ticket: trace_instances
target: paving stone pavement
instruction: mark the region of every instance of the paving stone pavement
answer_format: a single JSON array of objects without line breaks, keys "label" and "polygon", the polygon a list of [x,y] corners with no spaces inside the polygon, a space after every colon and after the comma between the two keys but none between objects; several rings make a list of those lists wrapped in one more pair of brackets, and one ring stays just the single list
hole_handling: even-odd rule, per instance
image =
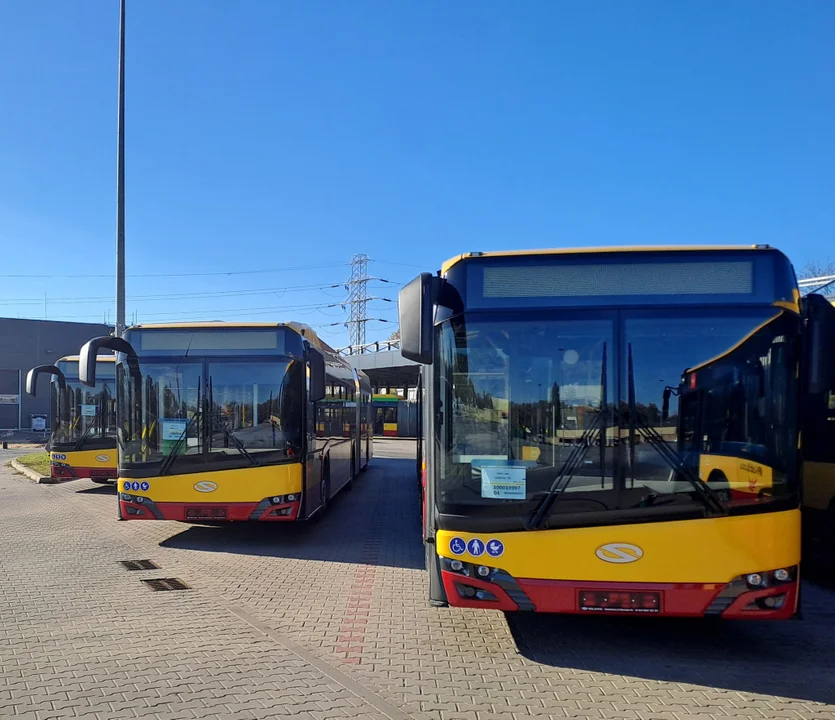
[{"label": "paving stone pavement", "polygon": [[[82,480],[57,486],[36,485],[3,469],[0,475],[0,619],[0,718],[264,718],[294,715],[317,720],[348,717],[508,720],[529,716],[643,720],[729,718],[835,719],[835,593],[809,584],[804,587],[805,620],[780,624],[682,622],[653,618],[562,617],[431,608],[427,605],[411,443],[387,439],[376,443],[373,465],[355,484],[354,491],[340,494],[320,521],[306,525],[239,525],[214,527],[160,522],[116,522],[114,490]],[[139,581],[151,577],[178,577],[193,589],[177,592],[152,592]],[[118,560],[153,559],[162,569],[129,573]]]}]

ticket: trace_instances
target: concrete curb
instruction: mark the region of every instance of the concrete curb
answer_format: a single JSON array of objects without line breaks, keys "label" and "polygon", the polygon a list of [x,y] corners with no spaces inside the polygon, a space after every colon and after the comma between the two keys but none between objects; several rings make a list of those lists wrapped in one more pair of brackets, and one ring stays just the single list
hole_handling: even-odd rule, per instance
[{"label": "concrete curb", "polygon": [[9,464],[15,471],[22,474],[34,482],[41,484],[56,484],[56,480],[50,477],[42,477],[41,475],[19,463],[16,459],[12,459]]}]

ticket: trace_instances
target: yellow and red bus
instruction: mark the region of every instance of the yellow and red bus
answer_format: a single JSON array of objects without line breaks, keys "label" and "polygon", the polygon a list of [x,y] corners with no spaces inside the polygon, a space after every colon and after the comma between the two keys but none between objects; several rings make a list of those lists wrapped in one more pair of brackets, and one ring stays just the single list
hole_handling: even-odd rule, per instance
[{"label": "yellow and red bus", "polygon": [[832,315],[802,315],[795,274],[786,256],[768,246],[707,248],[659,248],[469,253],[447,262],[437,276],[424,273],[400,290],[400,325],[403,356],[421,363],[422,438],[418,450],[430,602],[437,605],[563,613],[608,613],[760,619],[790,618],[798,613],[801,542],[801,467],[799,418],[804,386],[828,381],[826,364],[810,362],[832,347]]},{"label": "yellow and red bus", "polygon": [[98,337],[81,348],[80,380],[88,385],[96,382],[96,356],[101,348],[116,351],[117,417],[120,442],[119,465],[119,515],[125,520],[230,521],[292,521],[317,516],[340,490],[350,488],[357,473],[366,466],[372,454],[372,437],[360,413],[370,410],[371,385],[308,327],[297,323],[210,323],[139,325],[127,329],[122,338]]},{"label": "yellow and red bus", "polygon": [[374,412],[374,432],[377,436],[390,437],[398,437],[398,406],[402,399],[398,396],[394,394],[374,394],[372,401]]},{"label": "yellow and red bus", "polygon": [[38,375],[50,375],[50,438],[46,448],[50,454],[50,472],[53,479],[60,481],[88,478],[100,484],[115,480],[117,476],[115,377],[115,357],[97,357],[97,381],[94,388],[85,387],[79,380],[79,356],[67,356],[58,360],[55,365],[42,365],[31,368],[26,377],[26,393],[36,396]]}]

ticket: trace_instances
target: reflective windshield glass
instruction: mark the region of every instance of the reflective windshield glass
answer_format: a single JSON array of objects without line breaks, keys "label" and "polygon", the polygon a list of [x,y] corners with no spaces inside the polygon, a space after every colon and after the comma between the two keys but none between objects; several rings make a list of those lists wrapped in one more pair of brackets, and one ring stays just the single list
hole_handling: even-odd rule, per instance
[{"label": "reflective windshield glass", "polygon": [[276,360],[261,362],[204,362],[199,360],[180,362],[142,360],[139,375],[132,375],[126,366],[119,365],[119,381],[123,399],[124,466],[159,463],[171,472],[187,472],[205,469],[206,463],[219,462],[246,465],[264,461],[270,462],[296,457],[300,453],[303,386],[303,368],[300,360]]},{"label": "reflective windshield glass", "polygon": [[[441,327],[439,349],[437,441],[441,449],[439,501],[450,508],[459,504],[503,505],[525,503],[546,493],[570,458],[576,466],[572,488],[595,504],[594,495],[613,489],[611,427],[613,321],[609,319],[492,321],[473,318],[449,321]],[[609,438],[601,447],[601,437]]]},{"label": "reflective windshield glass", "polygon": [[558,495],[553,514],[677,506],[689,511],[706,509],[703,482],[715,490],[716,500],[731,506],[769,501],[772,497],[794,492],[795,390],[797,316],[772,310],[661,310],[582,313],[539,319],[527,315],[457,317],[438,326],[436,386],[437,501],[442,512],[528,515],[552,489]]},{"label": "reflective windshield glass", "polygon": [[67,380],[65,389],[60,389],[56,380],[50,384],[50,391],[53,401],[53,429],[51,441],[53,447],[57,445],[70,445],[79,450],[112,447],[116,437],[115,381],[111,379],[98,381],[94,388],[86,387],[76,380]]},{"label": "reflective windshield glass", "polygon": [[[625,322],[625,341],[632,352],[636,422],[652,426],[695,472],[726,499],[736,502],[753,501],[787,492],[795,461],[796,435],[795,376],[797,359],[795,338],[798,319],[788,313],[768,311],[738,315],[629,317]],[[629,461],[628,484],[647,486],[658,492],[689,489],[684,482],[671,483],[670,466],[664,462],[658,448],[638,432]],[[628,377],[628,357],[623,370]]]}]

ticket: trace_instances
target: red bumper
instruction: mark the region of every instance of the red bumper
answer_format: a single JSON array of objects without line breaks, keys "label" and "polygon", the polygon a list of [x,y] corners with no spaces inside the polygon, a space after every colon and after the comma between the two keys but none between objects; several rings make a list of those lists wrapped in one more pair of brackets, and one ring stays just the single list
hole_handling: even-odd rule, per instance
[{"label": "red bumper", "polygon": [[114,480],[118,477],[116,468],[86,467],[72,467],[65,464],[52,462],[51,467],[51,478],[66,481],[85,478],[103,480]]},{"label": "red bumper", "polygon": [[[442,577],[449,605],[459,607],[513,611],[522,610],[549,613],[586,614],[645,614],[675,617],[703,617],[714,616],[731,619],[776,620],[792,618],[796,614],[798,595],[798,579],[751,591],[740,578],[724,584],[614,583],[527,579],[515,579],[503,571],[495,570],[484,580],[472,572],[466,575],[443,568]],[[634,607],[623,608],[628,602],[606,607],[612,597],[631,598],[636,601]],[[640,601],[657,597],[657,605]]]},{"label": "red bumper", "polygon": [[160,502],[156,503],[149,499],[145,499],[141,502],[120,499],[121,518],[128,520],[169,520],[185,522],[262,521],[288,522],[298,520],[301,501],[277,504],[249,502],[245,503],[202,503],[196,502],[188,503]]}]

